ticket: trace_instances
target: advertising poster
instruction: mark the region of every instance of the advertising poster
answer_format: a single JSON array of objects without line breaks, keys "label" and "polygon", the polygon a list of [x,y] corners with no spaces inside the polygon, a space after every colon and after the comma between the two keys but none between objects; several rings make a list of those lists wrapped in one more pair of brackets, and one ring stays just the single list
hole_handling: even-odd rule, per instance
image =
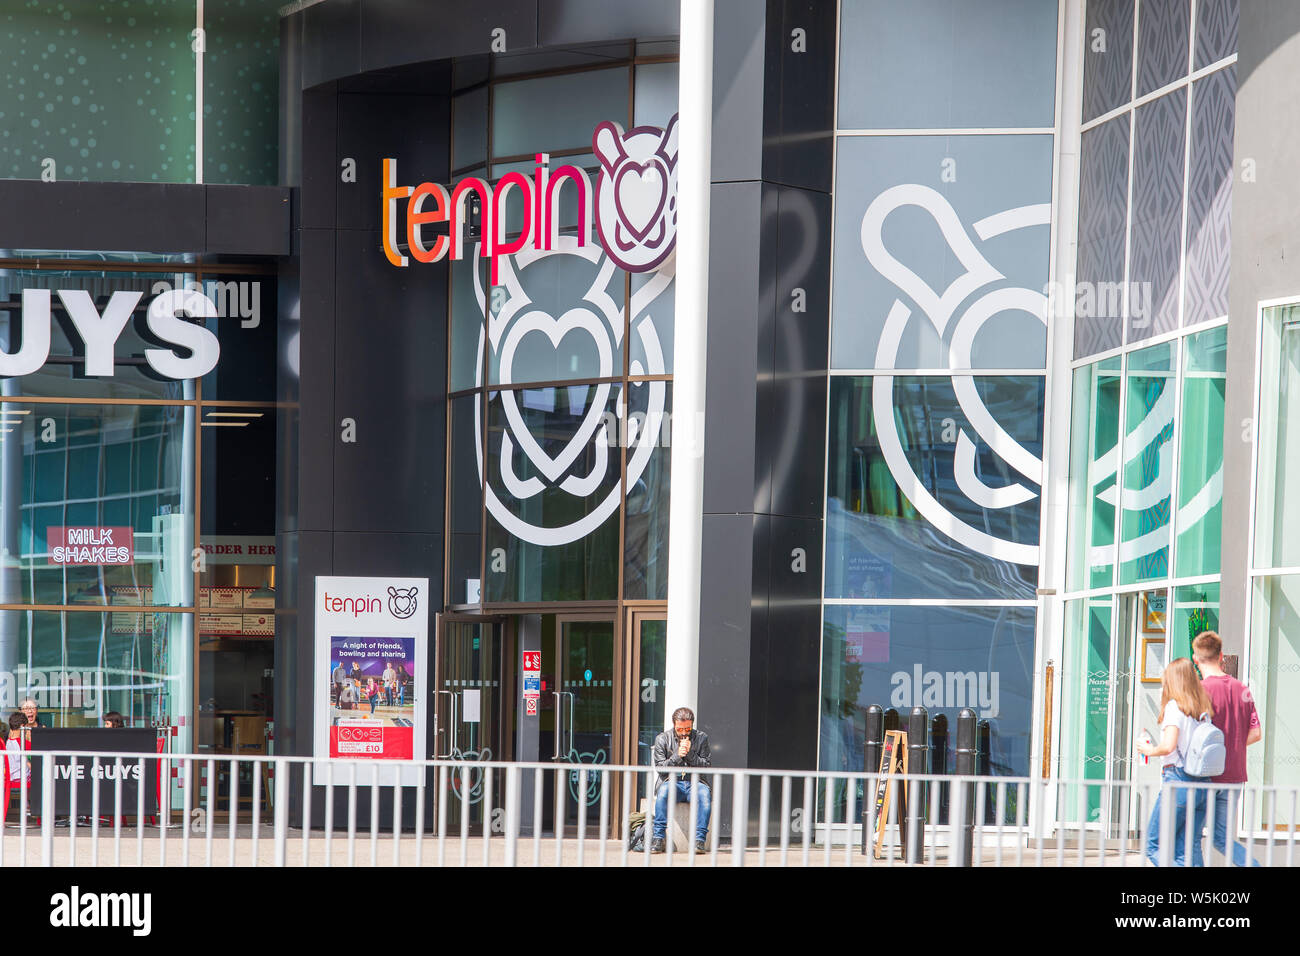
[{"label": "advertising poster", "polygon": [[[317,577],[315,592],[315,723],[314,752],[317,757],[357,762],[356,783],[417,785],[419,774],[414,767],[402,770],[385,761],[410,761],[425,754],[424,695],[427,686],[428,642],[428,580],[423,578]],[[353,778],[353,770],[334,768],[333,781],[346,786]],[[325,784],[329,771],[318,763],[312,776],[315,784]]]}]

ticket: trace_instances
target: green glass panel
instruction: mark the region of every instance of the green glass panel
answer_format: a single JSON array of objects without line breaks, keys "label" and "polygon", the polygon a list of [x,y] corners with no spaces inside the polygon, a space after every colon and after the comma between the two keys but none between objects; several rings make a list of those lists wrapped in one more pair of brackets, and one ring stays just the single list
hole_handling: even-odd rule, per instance
[{"label": "green glass panel", "polygon": [[1180,424],[1179,485],[1177,523],[1176,573],[1179,577],[1212,574],[1220,572],[1224,413],[1226,374],[1226,325],[1188,336],[1185,342],[1185,362]]},{"label": "green glass panel", "polygon": [[1174,365],[1172,344],[1166,343],[1132,353],[1128,359],[1124,440],[1121,447],[1123,480],[1120,492],[1122,508],[1120,552],[1120,582],[1125,584],[1162,578],[1168,575],[1169,524],[1172,481],[1171,453],[1174,422]]},{"label": "green glass panel", "polygon": [[1073,416],[1071,438],[1068,583],[1072,590],[1109,586],[1113,583],[1117,446],[1119,437],[1120,359],[1115,357],[1076,370],[1074,378]]}]

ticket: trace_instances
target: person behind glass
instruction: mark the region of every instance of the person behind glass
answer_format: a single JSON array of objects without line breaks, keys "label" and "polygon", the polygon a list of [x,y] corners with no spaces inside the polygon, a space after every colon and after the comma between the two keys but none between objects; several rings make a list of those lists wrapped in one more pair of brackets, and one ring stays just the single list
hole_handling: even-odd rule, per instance
[{"label": "person behind glass", "polygon": [[[1192,642],[1194,660],[1202,675],[1202,683],[1214,707],[1213,724],[1223,732],[1226,755],[1224,773],[1211,779],[1216,783],[1228,784],[1232,786],[1214,791],[1214,815],[1213,846],[1227,856],[1228,827],[1235,821],[1240,792],[1246,781],[1246,752],[1248,747],[1262,739],[1262,729],[1250,690],[1223,670],[1222,640],[1216,632],[1206,630]],[[1234,839],[1232,843],[1232,862],[1238,866],[1261,866],[1258,861],[1249,857],[1245,848]]]},{"label": "person behind glass", "polygon": [[[694,712],[686,707],[680,707],[672,714],[673,730],[660,733],[656,738],[652,754],[654,767],[711,767],[710,751],[707,735],[693,728]],[[651,850],[652,854],[666,851],[667,806],[670,787],[675,787],[677,804],[690,806],[692,787],[690,775],[660,774],[654,811]],[[711,810],[709,786],[702,780],[696,786],[697,813],[695,823],[695,853],[707,853],[707,836]]]},{"label": "person behind glass", "polygon": [[370,703],[370,714],[374,714],[379,701],[379,696],[381,692],[381,688],[373,678],[368,678],[367,681],[366,695]]},{"label": "person behind glass", "polygon": [[103,715],[103,726],[107,729],[120,729],[125,728],[125,721],[124,717],[120,712],[114,711],[109,711]]},{"label": "person behind glass", "polygon": [[1212,715],[1213,704],[1201,683],[1190,659],[1180,658],[1169,664],[1162,673],[1161,716],[1161,736],[1158,744],[1152,742],[1144,735],[1135,746],[1141,755],[1163,757],[1162,776],[1163,785],[1155,800],[1148,826],[1147,856],[1153,865],[1159,866],[1161,801],[1172,798],[1175,802],[1173,813],[1173,858],[1175,866],[1185,866],[1186,823],[1188,803],[1192,802],[1192,866],[1203,866],[1201,842],[1207,803],[1206,790],[1191,790],[1175,785],[1180,781],[1203,784],[1212,778],[1188,775],[1184,770],[1185,754],[1193,729],[1201,715]]},{"label": "person behind glass", "polygon": [[35,700],[30,696],[23,699],[20,704],[20,709],[27,718],[27,722],[26,726],[29,728],[47,726],[39,719],[38,706]]}]

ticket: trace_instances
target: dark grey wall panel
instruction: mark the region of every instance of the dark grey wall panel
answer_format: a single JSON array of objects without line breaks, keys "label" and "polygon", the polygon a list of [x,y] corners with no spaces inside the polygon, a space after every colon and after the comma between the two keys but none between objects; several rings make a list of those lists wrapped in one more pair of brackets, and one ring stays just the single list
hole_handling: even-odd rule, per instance
[{"label": "dark grey wall panel", "polygon": [[361,0],[330,0],[307,8],[296,16],[303,17],[302,80],[304,89],[339,77],[352,75],[360,71]]},{"label": "dark grey wall panel", "polygon": [[679,4],[673,0],[538,0],[538,45],[543,46],[627,39],[675,38],[679,32]]},{"label": "dark grey wall panel", "polygon": [[290,252],[290,189],[277,186],[206,185],[205,189],[206,199],[206,230],[204,250],[214,254],[284,256]]},{"label": "dark grey wall panel", "polygon": [[[777,332],[776,276],[778,269],[778,240],[776,228],[768,228],[769,219],[774,222],[778,199],[778,188],[763,181],[761,185],[760,224],[758,235],[759,273],[755,299],[753,330],[737,330],[736,344],[754,342],[755,360],[755,376],[750,386],[754,393],[752,500],[741,509],[766,514],[772,511],[771,465],[783,436],[770,425],[781,416],[775,378],[775,352]],[[738,381],[734,387],[747,387]]]},{"label": "dark grey wall panel", "polygon": [[[781,769],[812,769],[816,767],[822,615],[820,599],[822,546],[822,520],[774,515],[770,520],[769,600],[767,614],[768,637],[765,655],[761,658],[762,676],[753,682],[764,687],[767,696],[751,704],[764,721],[762,751],[753,756],[755,765]],[[755,657],[754,670],[760,669],[760,659]]]},{"label": "dark grey wall panel", "polygon": [[752,0],[718,0],[714,9],[713,120],[711,151],[711,178],[713,182],[756,180],[762,177],[765,81],[765,6]]},{"label": "dark grey wall panel", "polygon": [[436,615],[442,606],[443,560],[443,539],[441,533],[386,533],[340,532],[333,535],[333,573],[340,575],[379,576],[429,576],[430,592],[419,597],[420,605],[427,612],[430,640],[435,633]]},{"label": "dark grey wall panel", "polygon": [[55,182],[0,180],[0,248],[203,253],[213,252],[284,256],[289,250],[288,190],[281,187],[232,187],[195,184]]},{"label": "dark grey wall panel", "polygon": [[[1291,111],[1300,94],[1300,74],[1295,69],[1295,52],[1300,46],[1300,6],[1283,0],[1252,0],[1241,5],[1237,70],[1239,85],[1236,100],[1234,169],[1240,170],[1248,158],[1258,164],[1254,181],[1244,183],[1239,175],[1233,185],[1229,290],[1228,361],[1224,423],[1224,472],[1222,526],[1221,630],[1226,653],[1242,654],[1250,556],[1246,547],[1253,495],[1250,481],[1252,445],[1242,438],[1253,433],[1242,425],[1254,418],[1256,384],[1254,364],[1257,346],[1257,311],[1260,300],[1294,296],[1300,293],[1300,283],[1290,251],[1300,245],[1300,223],[1293,212],[1300,206],[1300,127],[1277,120]],[[1278,395],[1262,397],[1276,403]]]},{"label": "dark grey wall panel", "polygon": [[431,3],[426,0],[362,0],[360,40],[360,72],[420,61],[434,60],[486,52],[491,48],[494,29],[506,30],[506,51],[535,47],[537,32],[537,0],[455,0]]},{"label": "dark grey wall panel", "polygon": [[707,348],[704,492],[705,513],[752,512],[754,499],[755,387],[757,376],[756,309],[760,275],[759,239],[761,188],[760,183],[715,184],[711,190],[711,221],[716,224],[710,239],[708,344]]},{"label": "dark grey wall panel", "polygon": [[[765,175],[780,183],[830,193],[831,187],[835,87],[834,68],[836,56],[836,5],[822,0],[784,0],[782,12],[783,21],[775,45],[780,54],[779,115],[777,134],[767,147],[775,156],[775,171],[765,164]],[[801,29],[805,52],[794,51],[793,32]],[[777,72],[768,66],[769,75]]]},{"label": "dark grey wall panel", "polygon": [[340,434],[335,413],[335,296],[336,242],[333,230],[301,230],[300,286],[297,390],[298,414],[296,458],[301,479],[298,486],[296,524],[289,527],[305,530],[331,530],[333,525],[334,474],[333,465],[334,447]]},{"label": "dark grey wall panel", "polygon": [[[770,221],[765,217],[763,231],[776,234],[774,371],[773,376],[773,415],[763,420],[775,448],[768,462],[772,513],[821,518],[824,506],[825,411],[827,380],[831,230],[831,197],[825,193],[779,186],[777,212]],[[798,301],[806,311],[794,311]]]},{"label": "dark grey wall panel", "polygon": [[[337,232],[337,275],[334,449],[334,526],[339,531],[438,532],[442,530],[444,505],[446,325],[435,317],[446,312],[447,293],[445,264],[397,269],[381,255],[371,232]],[[356,443],[341,443],[339,423],[345,417],[356,421]]]},{"label": "dark grey wall panel", "polygon": [[[336,195],[336,224],[338,228],[366,230],[376,250],[380,241],[382,158],[396,159],[398,184],[414,186],[426,181],[444,183],[450,178],[450,96],[427,96],[360,94],[338,95],[338,134],[332,178]],[[344,157],[356,159],[356,182],[343,182],[339,170]]]},{"label": "dark grey wall panel", "polygon": [[[334,228],[336,216],[335,184],[341,181],[341,159],[338,149],[338,106],[336,88],[332,85],[304,92],[302,100],[302,156],[300,202],[295,211],[295,222],[305,228]],[[379,202],[377,194],[374,201]]]},{"label": "dark grey wall panel", "polygon": [[[755,517],[749,514],[727,515],[704,514],[703,525],[701,590],[708,598],[701,602],[699,641],[698,717],[701,727],[709,733],[715,766],[746,766],[748,754],[751,610]],[[674,701],[665,701],[669,711],[679,705]]]},{"label": "dark grey wall panel", "polygon": [[308,756],[312,751],[311,729],[312,725],[314,656],[314,584],[316,576],[332,574],[332,535],[321,532],[277,534],[277,610],[295,612],[277,615],[275,650],[276,753]]}]

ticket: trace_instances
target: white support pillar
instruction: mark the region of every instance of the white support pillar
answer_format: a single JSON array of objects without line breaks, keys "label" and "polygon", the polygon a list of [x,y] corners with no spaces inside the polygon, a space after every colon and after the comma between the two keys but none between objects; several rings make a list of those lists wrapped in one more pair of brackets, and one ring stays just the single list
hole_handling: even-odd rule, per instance
[{"label": "white support pillar", "polygon": [[705,390],[708,294],[713,34],[713,0],[680,0],[678,211],[676,247],[676,318],[674,344],[667,637],[664,700],[666,722],[678,706],[697,707],[698,686]]}]

